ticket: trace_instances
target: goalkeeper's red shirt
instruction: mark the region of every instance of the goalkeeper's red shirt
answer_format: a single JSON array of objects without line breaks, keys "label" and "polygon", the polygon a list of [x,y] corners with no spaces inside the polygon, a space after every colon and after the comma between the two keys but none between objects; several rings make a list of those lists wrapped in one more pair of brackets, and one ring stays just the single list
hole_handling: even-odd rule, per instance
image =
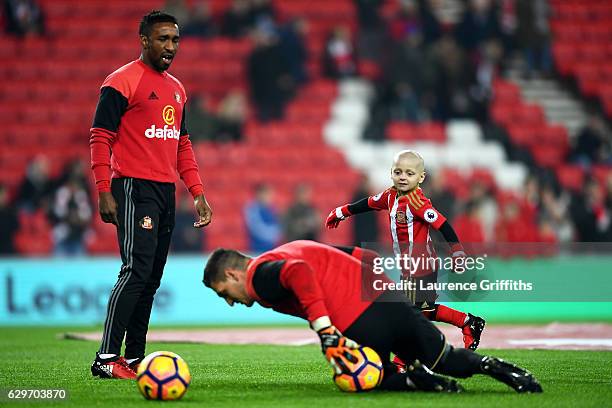
[{"label": "goalkeeper's red shirt", "polygon": [[[361,263],[359,259],[333,247],[311,241],[294,241],[267,252],[250,261],[247,267],[246,286],[248,295],[263,306],[285,314],[301,317],[311,322],[322,316],[329,316],[332,322],[341,332],[350,326],[365,310],[372,302],[362,299],[362,274]],[[277,270],[266,277],[266,283],[276,295],[267,296],[267,300],[262,300],[263,294],[257,293],[254,283],[255,274],[264,273],[258,266],[271,261],[281,261]],[[387,279],[382,274],[380,279]]]},{"label": "goalkeeper's red shirt", "polygon": [[120,68],[108,76],[103,82],[90,137],[91,165],[95,178],[98,191],[110,191],[110,178],[131,177],[155,181],[175,183],[179,175],[193,196],[203,193],[203,189],[193,151],[185,123],[185,112],[186,94],[183,85],[169,73],[156,71],[138,59]]},{"label": "goalkeeper's red shirt", "polygon": [[[430,227],[438,229],[446,222],[445,216],[436,210],[429,199],[425,195],[420,187],[405,195],[399,196],[396,188],[392,187],[382,192],[368,198],[368,207],[377,210],[387,210],[389,214],[389,227],[391,235],[394,254],[407,254],[418,257],[422,254],[428,256],[436,256],[431,244]],[[413,272],[418,276],[429,273],[426,267]]]}]

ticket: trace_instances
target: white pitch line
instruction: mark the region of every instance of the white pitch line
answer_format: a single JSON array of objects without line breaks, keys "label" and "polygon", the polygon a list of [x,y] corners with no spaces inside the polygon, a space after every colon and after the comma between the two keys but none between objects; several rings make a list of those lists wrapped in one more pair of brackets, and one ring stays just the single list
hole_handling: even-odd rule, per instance
[{"label": "white pitch line", "polygon": [[288,341],[287,344],[288,345],[297,346],[301,346],[313,344],[317,344],[317,343],[316,339],[314,339],[308,338],[310,339],[305,339]]},{"label": "white pitch line", "polygon": [[569,345],[586,346],[601,346],[612,347],[612,339],[608,338],[543,338],[539,339],[517,340],[509,339],[508,343],[515,345],[532,345],[555,346],[565,346]]}]

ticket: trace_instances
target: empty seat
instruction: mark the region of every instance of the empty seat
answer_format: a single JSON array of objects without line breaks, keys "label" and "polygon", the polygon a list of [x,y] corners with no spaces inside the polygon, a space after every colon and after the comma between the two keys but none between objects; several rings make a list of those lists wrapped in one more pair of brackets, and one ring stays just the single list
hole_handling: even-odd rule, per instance
[{"label": "empty seat", "polygon": [[585,175],[584,169],[582,167],[574,165],[560,165],[556,170],[556,174],[560,184],[565,188],[569,189],[573,191],[577,192],[581,191],[584,183]]}]

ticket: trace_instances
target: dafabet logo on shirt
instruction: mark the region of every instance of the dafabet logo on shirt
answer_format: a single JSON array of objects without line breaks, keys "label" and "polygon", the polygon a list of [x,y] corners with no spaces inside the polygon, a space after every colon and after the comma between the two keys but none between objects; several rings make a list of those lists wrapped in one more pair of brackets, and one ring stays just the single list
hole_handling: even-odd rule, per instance
[{"label": "dafabet logo on shirt", "polygon": [[163,109],[162,113],[162,117],[164,121],[167,125],[173,125],[175,122],[175,108],[171,105],[166,105]]},{"label": "dafabet logo on shirt", "polygon": [[155,139],[172,140],[179,140],[180,134],[180,130],[178,130],[173,126],[175,122],[175,108],[171,105],[166,105],[162,111],[162,118],[165,123],[163,128],[156,126],[155,124],[145,130],[144,134],[146,138],[150,139],[157,138]]}]

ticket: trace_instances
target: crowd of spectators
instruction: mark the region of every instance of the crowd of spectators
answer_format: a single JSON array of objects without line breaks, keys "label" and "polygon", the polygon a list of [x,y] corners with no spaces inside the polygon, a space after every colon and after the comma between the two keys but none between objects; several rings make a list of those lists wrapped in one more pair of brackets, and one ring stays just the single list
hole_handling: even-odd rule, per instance
[{"label": "crowd of spectators", "polygon": [[612,240],[612,176],[608,179],[604,188],[597,180],[588,180],[580,191],[571,192],[557,188],[549,179],[534,176],[530,176],[521,192],[509,194],[497,191],[494,185],[474,179],[467,194],[456,194],[442,172],[428,177],[424,187],[426,193],[436,207],[450,219],[460,239],[468,243],[487,243],[504,242],[517,243],[524,242],[558,244],[574,242],[608,242]]},{"label": "crowd of spectators", "polygon": [[[94,208],[91,198],[91,191],[82,161],[76,160],[68,163],[57,177],[50,176],[48,159],[42,154],[33,159],[28,167],[24,178],[18,187],[13,198],[5,186],[0,186],[0,223],[3,233],[7,232],[7,237],[14,237],[20,226],[20,219],[25,219],[43,216],[51,233],[54,255],[80,255],[85,253],[85,239],[94,214]],[[0,248],[3,254],[16,253],[15,239],[4,239]]]},{"label": "crowd of spectators", "polygon": [[403,0],[399,2],[399,10],[393,15],[384,17],[380,14],[384,1],[357,0],[361,29],[356,39],[358,53],[377,65],[380,73],[376,76],[377,94],[372,107],[373,119],[367,137],[374,139],[384,137],[383,127],[390,120],[403,120],[415,122],[434,120],[446,121],[452,118],[471,118],[485,122],[488,117],[488,104],[492,96],[492,82],[510,60],[523,58],[524,76],[549,76],[552,68],[550,53],[547,2],[526,0],[469,0],[459,3],[465,6],[455,22],[443,19],[439,2],[431,0]]},{"label": "crowd of spectators", "polygon": [[206,95],[195,95],[188,100],[188,104],[189,118],[188,127],[192,141],[196,142],[201,141],[213,141],[222,142],[239,141],[242,137],[242,130],[248,114],[248,104],[246,95],[240,90],[233,90],[226,94],[216,107],[214,106]]},{"label": "crowd of spectators", "polygon": [[45,15],[39,4],[34,0],[4,0],[4,8],[3,12],[5,29],[8,34],[20,37],[37,36],[41,36],[45,34]]},{"label": "crowd of spectators", "polygon": [[[393,13],[383,13],[385,0],[354,0],[358,28],[339,25],[329,29],[320,55],[309,55],[306,40],[310,24],[304,17],[281,21],[271,0],[232,0],[228,9],[214,15],[207,1],[166,0],[164,9],[178,17],[184,37],[250,39],[254,47],[244,63],[248,89],[231,89],[219,102],[204,93],[189,98],[189,127],[193,140],[240,141],[251,107],[256,118],[262,122],[282,119],[286,105],[309,80],[307,62],[317,61],[323,76],[339,79],[361,75],[372,79],[376,86],[370,125],[364,136],[375,139],[384,137],[384,126],[391,120],[414,122],[468,117],[486,122],[493,80],[511,59],[521,59],[524,77],[548,77],[552,72],[548,20],[550,13],[547,0],[465,0],[456,19],[450,19],[441,12],[441,2],[434,0],[397,0]],[[434,205],[453,222],[461,238],[469,242],[535,242],[612,241],[612,179],[605,181],[587,178],[579,192],[563,190],[549,177],[533,175],[526,183],[522,191],[513,195],[503,195],[490,183],[478,181],[469,184],[469,192],[460,194],[451,188],[453,182],[441,172],[428,177],[425,188]],[[32,159],[22,182],[14,192],[0,185],[0,229],[10,237],[19,231],[21,220],[43,214],[51,232],[53,252],[59,255],[77,255],[85,253],[85,244],[96,208],[87,178],[87,166],[81,161],[72,162],[56,177],[50,176],[48,159],[40,156]],[[285,211],[275,207],[273,186],[261,184],[244,210],[244,220],[249,232],[250,248],[255,251],[264,250],[288,239],[318,239],[322,218],[311,202],[309,185],[296,186],[294,200]],[[573,144],[568,160],[585,168],[612,164],[612,133],[605,119],[596,111],[592,111]],[[7,34],[20,37],[45,35],[45,11],[33,0],[5,0],[3,19]],[[183,196],[177,204],[177,216],[173,250],[178,251],[200,251],[206,234],[192,229],[191,201]],[[355,244],[378,241],[384,236],[376,213],[358,215],[352,225]],[[374,193],[365,175],[353,197],[353,201]],[[0,253],[8,254],[17,252],[13,240],[5,239],[0,245]]]},{"label": "crowd of spectators", "polygon": [[[246,62],[245,70],[248,82],[250,100],[255,110],[256,116],[261,122],[283,119],[285,105],[295,95],[301,84],[305,83],[308,78],[305,65],[307,60],[307,51],[304,40],[307,29],[307,23],[304,19],[298,18],[283,23],[279,22],[271,0],[232,0],[228,9],[218,16],[213,16],[206,1],[193,2],[189,7],[184,0],[167,0],[163,9],[176,16],[182,28],[181,34],[186,37],[193,36],[203,38],[222,36],[235,39],[250,38],[253,44],[253,49]],[[241,137],[241,127],[236,126],[236,117],[231,117],[232,127],[230,141]],[[217,122],[225,122],[225,118],[213,114],[206,117]],[[221,140],[227,140],[227,132],[222,132]],[[243,121],[244,116],[242,107],[239,122]],[[200,99],[206,99],[207,95],[200,95]]]},{"label": "crowd of spectators", "polygon": [[600,114],[593,110],[588,113],[586,124],[577,135],[575,143],[569,157],[571,161],[578,164],[587,169],[594,165],[612,165],[612,132],[605,120]]}]

